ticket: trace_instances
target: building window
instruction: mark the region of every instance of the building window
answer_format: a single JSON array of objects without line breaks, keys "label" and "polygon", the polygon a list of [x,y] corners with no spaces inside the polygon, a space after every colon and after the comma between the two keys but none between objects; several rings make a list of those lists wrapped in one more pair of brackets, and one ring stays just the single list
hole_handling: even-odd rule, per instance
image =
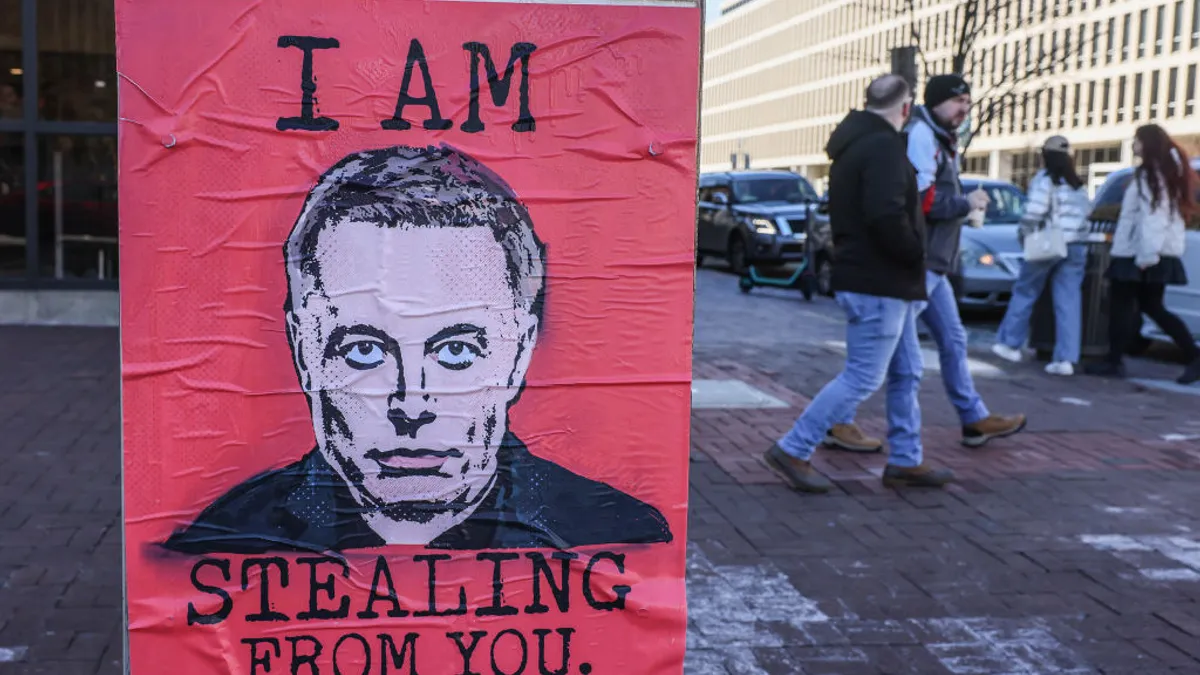
[{"label": "building window", "polygon": [[1072,52],[1071,47],[1072,43],[1070,30],[1069,28],[1063,32],[1063,52],[1064,56],[1063,63],[1063,70],[1066,71],[1070,69],[1070,55]]},{"label": "building window", "polygon": [[[116,95],[115,42],[113,3],[105,0],[76,0],[70,3],[29,0],[0,0],[0,121],[7,124],[0,136],[0,283],[53,287],[58,282],[88,285],[116,282],[119,271],[117,239]],[[23,32],[22,16],[36,8],[36,31]],[[36,61],[36,74],[26,75],[25,58]],[[54,124],[53,134],[44,125]]]},{"label": "building window", "polygon": [[1041,127],[1041,110],[1042,90],[1033,93],[1033,108],[1032,125],[1034,131],[1040,131]]},{"label": "building window", "polygon": [[1106,41],[1106,51],[1105,62],[1111,64],[1116,56],[1115,46],[1116,34],[1116,17],[1108,19]]},{"label": "building window", "polygon": [[1145,57],[1146,44],[1148,40],[1148,33],[1149,13],[1149,9],[1142,9],[1139,15],[1139,34],[1137,46],[1137,56],[1139,59]]},{"label": "building window", "polygon": [[1166,9],[1165,5],[1160,5],[1156,11],[1156,34],[1154,52],[1156,56],[1162,54],[1164,49],[1164,37],[1166,17],[1165,13]]},{"label": "building window", "polygon": [[965,173],[979,175],[988,175],[990,167],[989,157],[985,155],[966,157],[964,163]]},{"label": "building window", "polygon": [[1028,92],[1022,93],[1020,108],[1020,130],[1025,133],[1029,128],[1029,100],[1030,96]]},{"label": "building window", "polygon": [[1130,54],[1130,47],[1131,31],[1132,15],[1126,14],[1123,19],[1121,47],[1121,61],[1127,61]]},{"label": "building window", "polygon": [[1077,28],[1077,44],[1076,51],[1077,57],[1076,61],[1077,69],[1083,69],[1085,65],[1085,58],[1086,52],[1085,48],[1086,40],[1086,24],[1080,24]]},{"label": "building window", "polygon": [[1058,41],[1058,32],[1056,31],[1051,34],[1051,47],[1049,69],[1051,73],[1056,73],[1058,69],[1058,54],[1059,50]]},{"label": "building window", "polygon": [[1101,39],[1102,25],[1099,21],[1093,23],[1093,32],[1092,36],[1093,44],[1091,62],[1091,66],[1097,66],[1100,60],[1100,56],[1102,49],[1102,41]]},{"label": "building window", "polygon": [[1132,120],[1136,122],[1141,120],[1142,116],[1143,74],[1139,73],[1135,75],[1134,84],[1133,101],[1133,109]]},{"label": "building window", "polygon": [[1167,118],[1174,118],[1177,114],[1178,106],[1177,104],[1179,67],[1172,67],[1169,72],[1168,85]]},{"label": "building window", "polygon": [[1172,46],[1172,52],[1178,52],[1182,47],[1182,37],[1183,31],[1185,6],[1183,0],[1179,0],[1175,3],[1174,10]]},{"label": "building window", "polygon": [[1126,98],[1127,76],[1120,76],[1118,83],[1116,119],[1118,123],[1123,122],[1126,118]]},{"label": "building window", "polygon": [[1077,82],[1075,84],[1075,101],[1072,105],[1074,112],[1074,126],[1082,126],[1085,120],[1081,118],[1079,114],[1079,107],[1084,99],[1084,85]]},{"label": "building window", "polygon": [[1151,73],[1149,116],[1150,120],[1156,120],[1159,115],[1159,93],[1160,71],[1157,70]]},{"label": "building window", "polygon": [[[26,276],[26,243],[27,231],[25,200],[25,170],[23,133],[0,133],[0,202],[3,214],[0,218],[0,279]],[[0,109],[0,115],[6,116],[12,111]]]},{"label": "building window", "polygon": [[1065,129],[1068,125],[1068,108],[1067,104],[1068,92],[1067,84],[1060,87],[1059,98],[1059,104],[1058,108],[1059,112],[1059,128]]},{"label": "building window", "polygon": [[1193,0],[1192,13],[1191,38],[1190,44],[1193,49],[1200,47],[1200,0]]},{"label": "building window", "polygon": [[1109,109],[1111,97],[1111,80],[1107,78],[1103,81],[1102,89],[1101,110],[1101,124],[1108,124],[1110,120],[1110,114]]},{"label": "building window", "polygon": [[1184,112],[1184,116],[1192,116],[1195,112],[1195,102],[1197,81],[1197,66],[1193,64],[1188,67],[1186,83],[1186,94]]},{"label": "building window", "polygon": [[1091,81],[1088,86],[1089,90],[1088,93],[1087,124],[1090,126],[1094,124],[1095,117],[1096,91],[1096,81]]}]

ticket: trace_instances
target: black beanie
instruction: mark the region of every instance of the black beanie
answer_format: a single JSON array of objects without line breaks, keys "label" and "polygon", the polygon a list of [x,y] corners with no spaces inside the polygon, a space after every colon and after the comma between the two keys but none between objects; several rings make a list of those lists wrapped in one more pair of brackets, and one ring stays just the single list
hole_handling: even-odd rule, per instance
[{"label": "black beanie", "polygon": [[962,76],[954,74],[938,75],[930,78],[925,88],[924,95],[926,108],[933,108],[948,100],[966,94],[970,94],[970,86]]}]

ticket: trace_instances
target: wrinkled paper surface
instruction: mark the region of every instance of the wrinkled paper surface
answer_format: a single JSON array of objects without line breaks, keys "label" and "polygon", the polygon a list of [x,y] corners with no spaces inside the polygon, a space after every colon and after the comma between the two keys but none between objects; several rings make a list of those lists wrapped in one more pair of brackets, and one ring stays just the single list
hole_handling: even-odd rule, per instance
[{"label": "wrinkled paper surface", "polygon": [[686,621],[684,584],[700,10],[696,8],[390,0],[118,0],[125,528],[130,667],[133,675],[460,673],[651,675],[682,672]]}]

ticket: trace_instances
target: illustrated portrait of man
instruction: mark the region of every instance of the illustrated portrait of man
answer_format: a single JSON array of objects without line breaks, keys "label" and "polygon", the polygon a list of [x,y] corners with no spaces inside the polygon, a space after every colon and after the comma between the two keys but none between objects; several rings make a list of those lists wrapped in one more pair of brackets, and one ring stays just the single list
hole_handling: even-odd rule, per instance
[{"label": "illustrated portrait of man", "polygon": [[402,544],[444,549],[567,548],[597,544],[667,543],[673,537],[660,511],[627,494],[533,455],[509,429],[509,410],[519,400],[538,339],[545,291],[546,248],[537,235],[530,215],[509,186],[480,162],[451,147],[397,147],[350,154],[327,172],[310,193],[284,246],[288,293],[283,312],[294,365],[311,414],[317,447],[289,466],[254,477],[224,494],[162,545],[189,554],[282,551],[337,551]]}]

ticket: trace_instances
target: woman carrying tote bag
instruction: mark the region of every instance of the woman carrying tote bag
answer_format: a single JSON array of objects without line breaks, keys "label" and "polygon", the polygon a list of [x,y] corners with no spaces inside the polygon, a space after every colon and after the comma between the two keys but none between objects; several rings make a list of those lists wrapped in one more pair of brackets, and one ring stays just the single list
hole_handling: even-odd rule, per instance
[{"label": "woman carrying tote bag", "polygon": [[1053,360],[1045,367],[1048,374],[1071,376],[1080,357],[1082,301],[1082,287],[1088,255],[1085,241],[1089,200],[1082,181],[1077,174],[1067,138],[1056,135],[1045,142],[1042,151],[1045,168],[1032,179],[1029,187],[1025,212],[1019,232],[1025,251],[1025,257],[993,349],[996,355],[1013,362],[1019,362],[1028,337],[1033,310],[1047,283],[1051,283],[1056,328]]},{"label": "woman carrying tote bag", "polygon": [[1149,316],[1182,350],[1189,365],[1177,382],[1190,385],[1200,379],[1200,350],[1185,323],[1165,307],[1163,300],[1166,285],[1186,285],[1188,280],[1181,258],[1185,251],[1185,223],[1196,211],[1194,196],[1197,178],[1184,151],[1157,125],[1147,125],[1136,130],[1133,152],[1143,160],[1125,193],[1111,251],[1112,261],[1106,275],[1110,281],[1110,351],[1106,360],[1087,369],[1088,374],[1122,377],[1125,373],[1122,357],[1140,332],[1141,314]]}]

